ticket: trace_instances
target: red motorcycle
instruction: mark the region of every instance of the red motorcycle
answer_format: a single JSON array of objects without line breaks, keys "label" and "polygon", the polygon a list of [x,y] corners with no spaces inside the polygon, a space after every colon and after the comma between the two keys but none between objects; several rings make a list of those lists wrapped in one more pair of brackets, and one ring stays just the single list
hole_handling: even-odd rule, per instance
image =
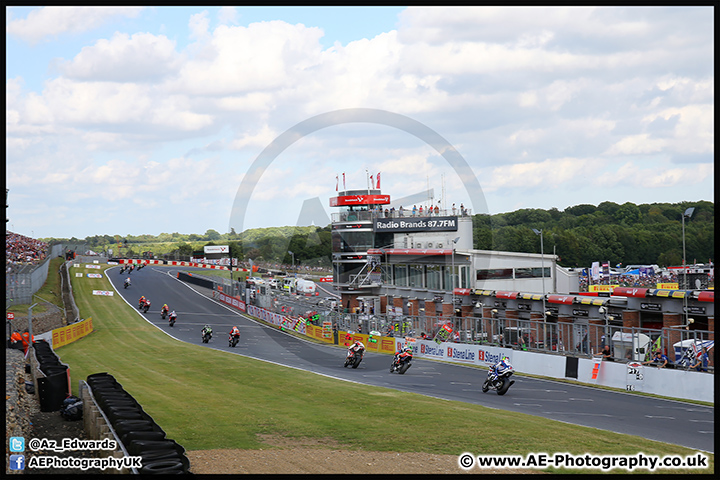
[{"label": "red motorcycle", "polygon": [[404,374],[411,365],[411,361],[413,357],[411,350],[407,350],[396,353],[390,368],[390,373],[397,372],[400,374]]}]

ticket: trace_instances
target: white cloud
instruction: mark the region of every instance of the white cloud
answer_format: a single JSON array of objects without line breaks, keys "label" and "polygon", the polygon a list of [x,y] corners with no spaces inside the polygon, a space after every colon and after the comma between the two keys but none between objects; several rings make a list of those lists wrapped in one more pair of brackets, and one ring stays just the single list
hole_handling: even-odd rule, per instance
[{"label": "white cloud", "polygon": [[519,189],[539,187],[556,189],[562,188],[563,184],[577,181],[578,176],[585,176],[597,170],[598,164],[591,159],[564,158],[562,159],[550,159],[540,162],[519,163],[506,166],[493,168],[489,173],[490,177],[482,183],[484,190],[491,192],[506,188]]},{"label": "white cloud", "polygon": [[6,32],[27,42],[32,44],[66,33],[80,33],[94,29],[117,17],[126,17],[133,18],[138,16],[145,7],[66,7],[44,7],[30,12],[26,19],[13,19],[7,23]]},{"label": "white cloud", "polygon": [[[552,188],[554,199],[591,181],[610,195],[614,185],[646,184],[650,189],[676,188],[690,196],[704,194],[689,186],[694,166],[706,189],[714,169],[705,164],[714,152],[714,90],[712,9],[412,7],[402,12],[397,28],[323,48],[323,23],[292,24],[272,19],[242,25],[238,8],[179,9],[164,18],[162,8],[150,10],[135,22],[136,9],[48,8],[35,10],[24,19],[8,19],[7,36],[33,41],[54,36],[58,41],[19,62],[9,57],[6,85],[6,146],[8,183],[12,189],[44,187],[33,192],[41,198],[48,191],[77,205],[90,198],[114,202],[130,198],[159,212],[171,201],[174,210],[200,212],[199,205],[211,197],[216,205],[234,198],[245,167],[283,131],[315,115],[344,108],[376,108],[405,115],[430,127],[454,145],[478,175],[482,188],[509,203],[540,205],[538,198]],[[439,197],[441,182],[457,204],[464,188],[444,158],[416,138],[380,125],[345,125],[309,135],[288,148],[268,172],[256,197],[277,210],[291,198],[299,205],[310,195],[331,196],[336,173],[348,173],[348,188],[362,187],[366,168],[383,173],[383,188],[396,199],[431,187]],[[80,46],[60,35],[98,29]],[[80,184],[68,172],[83,172]],[[166,185],[175,186],[173,197],[167,196]]]},{"label": "white cloud", "polygon": [[649,134],[627,135],[610,147],[606,153],[608,155],[633,155],[659,153],[667,146],[667,142],[663,139],[652,139]]},{"label": "white cloud", "polygon": [[158,36],[146,33],[138,33],[131,36],[127,34],[116,32],[110,40],[100,39],[91,47],[86,47],[70,61],[60,66],[60,71],[66,76],[71,79],[95,81],[100,80],[119,82],[144,82],[172,75],[180,66],[181,57],[175,50],[175,43],[162,35]]},{"label": "white cloud", "polygon": [[611,188],[616,188],[622,186],[639,189],[644,188],[676,188],[697,185],[709,178],[713,178],[714,172],[714,165],[710,164],[691,165],[684,167],[667,168],[664,163],[658,162],[647,168],[643,168],[638,163],[627,162],[615,170],[604,173],[597,178],[597,186]]}]

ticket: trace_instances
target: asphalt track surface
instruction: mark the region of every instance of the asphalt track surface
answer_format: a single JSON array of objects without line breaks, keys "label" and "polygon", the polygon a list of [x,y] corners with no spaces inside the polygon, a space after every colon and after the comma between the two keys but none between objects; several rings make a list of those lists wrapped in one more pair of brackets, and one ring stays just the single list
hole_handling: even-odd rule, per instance
[{"label": "asphalt track surface", "polygon": [[[176,275],[180,268],[148,265],[131,274],[131,287],[124,289],[121,281],[128,277],[127,273],[120,275],[118,266],[108,269],[107,274],[117,291],[145,319],[178,340],[316,373],[321,375],[374,386],[385,387],[445,399],[483,405],[487,407],[529,414],[563,422],[622,433],[714,453],[714,408],[677,401],[661,399],[515,375],[515,383],[503,397],[491,391],[483,395],[480,388],[486,376],[486,370],[436,361],[416,358],[405,375],[389,372],[391,357],[386,354],[368,352],[357,369],[343,367],[346,350],[335,346],[318,344],[298,338],[262,324],[200,293],[197,287],[177,280]],[[160,315],[160,308],[165,303],[179,315],[173,328]],[[241,333],[240,343],[234,348],[228,346],[228,333],[233,325],[237,325]],[[202,344],[200,331],[206,323],[213,327],[213,337],[208,344]],[[152,302],[147,315],[138,311],[137,306],[141,294]],[[522,429],[521,424],[508,427]]]}]

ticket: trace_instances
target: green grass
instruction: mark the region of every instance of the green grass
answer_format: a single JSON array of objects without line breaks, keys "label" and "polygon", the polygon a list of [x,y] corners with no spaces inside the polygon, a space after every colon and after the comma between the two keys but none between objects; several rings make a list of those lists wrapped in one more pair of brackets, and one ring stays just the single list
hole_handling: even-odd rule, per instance
[{"label": "green grass", "polygon": [[[111,289],[108,280],[94,281],[75,277],[73,268],[71,274],[77,304],[83,318],[92,317],[95,331],[83,339],[56,350],[62,361],[69,364],[73,383],[94,373],[105,372],[111,373],[169,435],[188,450],[274,448],[261,442],[259,434],[272,434],[293,437],[332,438],[344,448],[381,451],[420,452],[457,455],[466,451],[479,455],[523,455],[529,452],[596,454],[692,455],[692,449],[651,441],[641,437],[618,434],[460,402],[443,400],[384,388],[359,385],[177,341],[147,323],[118,296],[102,297],[92,296],[91,289]],[[703,471],[677,470],[672,472],[697,473],[714,473],[714,455],[709,455],[711,468]],[[584,473],[598,473],[592,470],[578,470]]]}]

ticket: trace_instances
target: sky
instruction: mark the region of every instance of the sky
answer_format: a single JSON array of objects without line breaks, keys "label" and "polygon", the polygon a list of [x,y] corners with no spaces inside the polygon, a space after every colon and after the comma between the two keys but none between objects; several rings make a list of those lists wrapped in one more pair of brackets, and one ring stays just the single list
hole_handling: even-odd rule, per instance
[{"label": "sky", "polygon": [[252,228],[316,224],[324,227],[336,209],[328,204],[340,190],[370,189],[370,177],[396,206],[464,204],[473,213],[497,214],[526,208],[563,209],[580,204],[714,201],[714,9],[710,7],[571,8],[479,7],[6,7],[6,146],[7,230],[35,238],[174,233],[237,232]]}]

